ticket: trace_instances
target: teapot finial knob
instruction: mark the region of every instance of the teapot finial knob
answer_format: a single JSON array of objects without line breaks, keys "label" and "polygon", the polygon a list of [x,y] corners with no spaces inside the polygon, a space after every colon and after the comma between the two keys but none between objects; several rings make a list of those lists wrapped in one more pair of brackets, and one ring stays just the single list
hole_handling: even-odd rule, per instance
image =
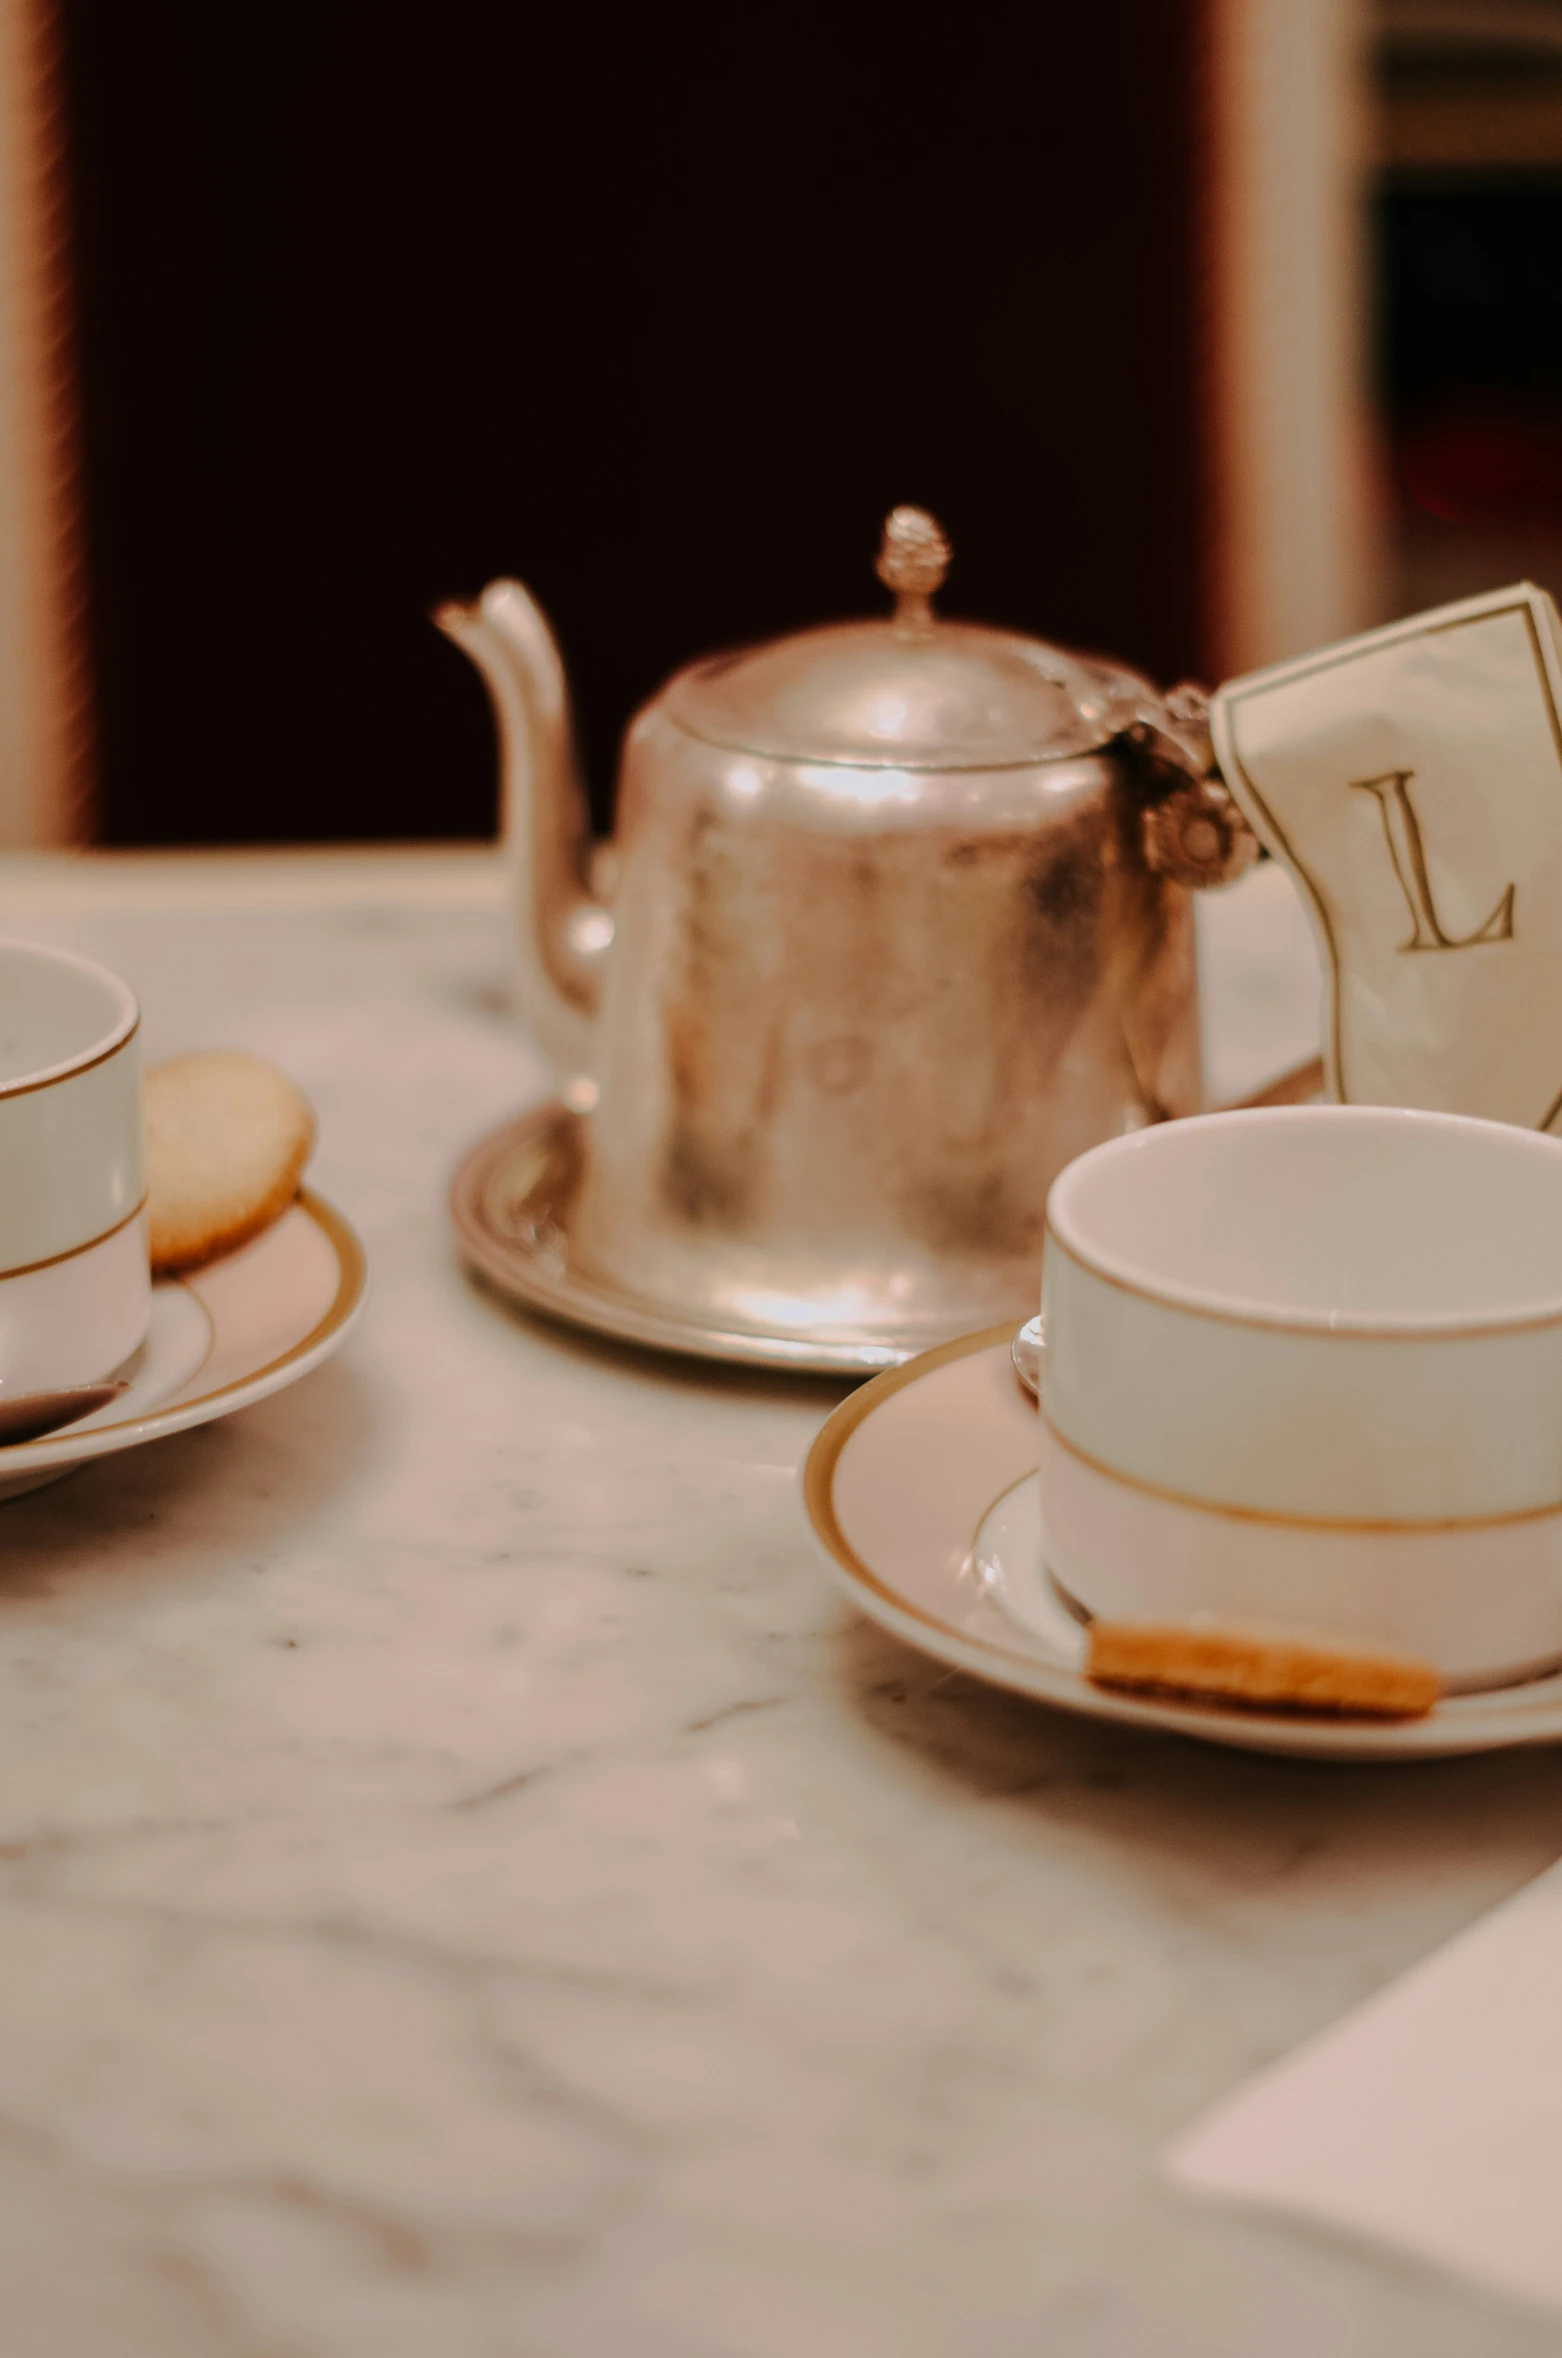
[{"label": "teapot finial knob", "polygon": [[895,507],[886,519],[876,569],[879,579],[897,595],[894,626],[898,635],[920,639],[930,634],[935,624],[929,598],[941,587],[952,556],[950,545],[937,521],[927,512],[914,506],[904,505]]}]

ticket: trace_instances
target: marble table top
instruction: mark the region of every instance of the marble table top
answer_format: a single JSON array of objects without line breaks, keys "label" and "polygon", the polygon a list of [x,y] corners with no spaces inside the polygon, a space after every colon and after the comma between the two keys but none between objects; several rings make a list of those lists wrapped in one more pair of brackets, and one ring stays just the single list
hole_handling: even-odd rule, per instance
[{"label": "marble table top", "polygon": [[1562,1752],[1377,1770],[1274,1762],[1052,1715],[910,1654],[841,1605],[808,1541],[795,1468],[840,1388],[667,1363],[522,1322],[461,1276],[445,1229],[444,1183],[461,1148],[544,1086],[505,1002],[506,918],[494,859],[458,853],[306,859],[46,859],[0,862],[0,927],[99,955],[134,980],[152,1055],[209,1042],[253,1046],[299,1075],[322,1115],[316,1178],[367,1239],[375,1294],[339,1360],[245,1415],[105,1462],[0,1511],[0,2301],[4,2358],[1059,2358],[1512,2358],[1556,2350],[1559,2327],[1374,2251],[1190,2202],[1157,2180],[1156,2151],[1205,2104],[1430,1949],[1562,1853]]}]

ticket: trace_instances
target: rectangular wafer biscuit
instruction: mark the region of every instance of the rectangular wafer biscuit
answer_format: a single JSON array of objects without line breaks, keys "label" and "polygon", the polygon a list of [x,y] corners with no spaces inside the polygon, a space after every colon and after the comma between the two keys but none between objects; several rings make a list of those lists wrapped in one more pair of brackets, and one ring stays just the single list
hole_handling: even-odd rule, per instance
[{"label": "rectangular wafer biscuit", "polygon": [[1442,1685],[1435,1669],[1416,1658],[1340,1644],[1324,1637],[1212,1621],[1180,1624],[1096,1620],[1089,1629],[1086,1675],[1100,1685],[1232,1703],[1246,1708],[1402,1719],[1426,1715],[1438,1700]]}]

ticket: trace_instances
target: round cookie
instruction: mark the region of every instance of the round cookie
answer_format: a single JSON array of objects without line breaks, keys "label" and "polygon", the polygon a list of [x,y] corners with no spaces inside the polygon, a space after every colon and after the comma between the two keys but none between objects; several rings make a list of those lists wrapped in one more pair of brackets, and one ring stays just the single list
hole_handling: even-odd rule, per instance
[{"label": "round cookie", "polygon": [[315,1140],[315,1119],[307,1100],[286,1075],[261,1058],[241,1051],[205,1051],[180,1056],[148,1069],[145,1075],[148,1195],[151,1263],[154,1274],[169,1274],[195,1267],[247,1241],[275,1220],[294,1198]]}]

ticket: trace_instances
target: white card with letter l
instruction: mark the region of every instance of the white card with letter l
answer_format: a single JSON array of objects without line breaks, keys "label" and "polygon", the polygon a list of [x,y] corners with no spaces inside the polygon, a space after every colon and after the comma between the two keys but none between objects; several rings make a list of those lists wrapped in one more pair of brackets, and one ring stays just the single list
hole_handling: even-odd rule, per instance
[{"label": "white card with letter l", "polygon": [[1330,1093],[1340,1100],[1442,1109],[1562,1131],[1562,623],[1548,594],[1523,584],[1435,610],[1226,684],[1213,699],[1210,720],[1222,775],[1256,833],[1297,882],[1319,935],[1329,1000],[1323,1032]]},{"label": "white card with letter l", "polygon": [[1379,2238],[1512,2295],[1562,2309],[1562,1871],[1556,1867],[1342,2021],[1221,2103],[1173,2146],[1165,2161],[1171,2178],[1190,2192],[1285,2210]]}]

